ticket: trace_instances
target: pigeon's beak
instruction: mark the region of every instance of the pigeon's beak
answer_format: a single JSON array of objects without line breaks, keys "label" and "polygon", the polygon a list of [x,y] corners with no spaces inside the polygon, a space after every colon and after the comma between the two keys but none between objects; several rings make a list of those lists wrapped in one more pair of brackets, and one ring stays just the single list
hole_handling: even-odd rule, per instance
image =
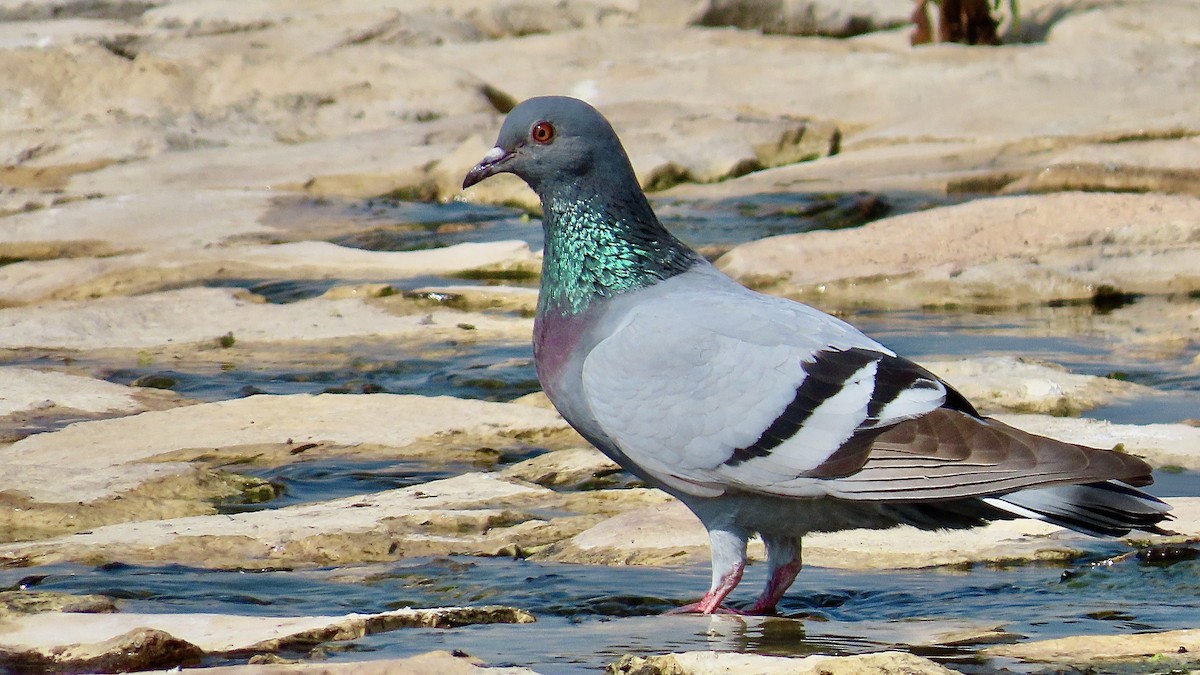
[{"label": "pigeon's beak", "polygon": [[493,147],[466,175],[463,182],[463,189],[466,189],[495,174],[505,171],[503,165],[514,155],[500,147]]}]

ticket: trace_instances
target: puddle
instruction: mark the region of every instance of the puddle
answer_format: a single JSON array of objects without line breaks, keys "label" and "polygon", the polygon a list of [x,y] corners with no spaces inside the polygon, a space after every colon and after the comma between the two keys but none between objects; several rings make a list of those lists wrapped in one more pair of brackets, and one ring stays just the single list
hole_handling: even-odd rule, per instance
[{"label": "puddle", "polygon": [[[696,247],[722,249],[751,240],[817,229],[834,229],[859,225],[896,213],[949,202],[944,199],[901,195],[884,197],[873,193],[784,193],[746,196],[715,201],[652,199],[656,212],[666,227]],[[327,240],[343,246],[372,250],[401,251],[442,247],[465,242],[522,240],[538,251],[544,242],[540,220],[512,209],[455,202],[444,204],[417,203],[375,198],[364,202],[331,203],[327,200],[319,204],[308,201],[289,205],[288,209],[320,209],[354,225]]]},{"label": "puddle", "polygon": [[838,229],[856,226],[896,213],[911,210],[915,205],[906,199],[869,193],[779,193],[754,195],[711,201],[690,200],[686,201],[654,200],[656,213],[666,227],[683,240],[700,249],[725,249],[737,244],[768,237],[820,229]]},{"label": "puddle", "polygon": [[[1200,616],[1193,599],[1200,593],[1200,560],[1150,566],[1131,559],[1110,566],[1065,568],[1035,565],[996,569],[854,572],[808,567],[779,606],[782,618],[662,616],[662,612],[697,597],[708,584],[708,566],[696,565],[675,568],[617,567],[540,563],[502,558],[443,558],[404,561],[396,564],[301,571],[208,571],[177,566],[145,567],[114,564],[98,568],[63,565],[0,571],[0,588],[43,576],[32,588],[77,593],[99,593],[119,600],[123,612],[216,612],[262,616],[336,614],[446,605],[503,604],[525,608],[539,617],[536,624],[477,626],[452,630],[412,629],[379,634],[327,647],[331,659],[402,657],[435,649],[459,649],[495,665],[518,665],[549,673],[594,672],[623,655],[710,649],[789,655],[820,653],[849,654],[901,646],[951,664],[982,664],[971,644],[937,648],[938,635],[999,627],[1014,639],[1191,628]],[[752,565],[735,602],[746,601],[765,579],[765,565]],[[1120,549],[1098,540],[1097,559]]]},{"label": "puddle", "polygon": [[275,487],[277,496],[269,501],[254,503],[226,503],[218,505],[218,513],[238,513],[281,508],[298,504],[325,501],[344,497],[412,486],[431,481],[453,477],[479,468],[463,464],[448,463],[435,467],[428,462],[396,459],[366,460],[346,458],[334,458],[297,462],[276,467],[255,469],[249,468],[236,469],[238,473],[260,478],[269,482]]},{"label": "puddle", "polygon": [[[412,347],[382,341],[360,342],[342,340],[335,352],[327,344],[286,346],[274,351],[252,348],[224,350],[220,360],[209,358],[164,358],[142,362],[134,355],[115,360],[83,354],[68,357],[72,368],[118,384],[168,389],[187,397],[203,401],[218,401],[256,394],[383,393],[443,395],[505,402],[541,389],[533,366],[532,348],[528,343],[510,344],[435,343]],[[52,353],[10,360],[9,365],[39,368],[60,368],[68,358]]]}]

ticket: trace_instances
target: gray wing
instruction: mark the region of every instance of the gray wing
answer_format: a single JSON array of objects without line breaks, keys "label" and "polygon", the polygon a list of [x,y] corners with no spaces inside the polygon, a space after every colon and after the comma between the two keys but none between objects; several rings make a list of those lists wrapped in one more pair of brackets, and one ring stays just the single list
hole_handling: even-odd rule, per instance
[{"label": "gray wing", "polygon": [[844,322],[799,303],[754,293],[726,280],[689,279],[686,273],[656,286],[623,315],[583,361],[582,395],[602,430],[631,461],[668,486],[697,496],[716,496],[730,489],[785,496],[834,496],[852,500],[903,501],[987,496],[1025,488],[1119,478],[1135,484],[1148,476],[1149,467],[1133,457],[1045,439],[979,416],[963,398],[929,372],[891,352]]},{"label": "gray wing", "polygon": [[837,451],[857,435],[929,412],[946,403],[947,389],[942,382],[841,321],[802,304],[754,293],[730,282],[691,283],[676,276],[643,296],[592,350],[583,363],[582,393],[596,422],[628,458],[663,483],[692,494],[712,496],[731,488],[779,494],[816,495],[828,493],[819,479],[827,474],[826,461],[841,459]]}]

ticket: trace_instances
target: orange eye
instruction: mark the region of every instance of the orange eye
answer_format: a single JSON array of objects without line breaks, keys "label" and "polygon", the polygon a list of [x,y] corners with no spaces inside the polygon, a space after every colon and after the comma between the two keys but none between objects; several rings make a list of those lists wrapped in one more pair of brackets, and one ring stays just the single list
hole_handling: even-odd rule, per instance
[{"label": "orange eye", "polygon": [[536,143],[546,144],[552,141],[555,135],[555,129],[553,125],[546,121],[540,121],[533,125],[530,132],[530,136]]}]

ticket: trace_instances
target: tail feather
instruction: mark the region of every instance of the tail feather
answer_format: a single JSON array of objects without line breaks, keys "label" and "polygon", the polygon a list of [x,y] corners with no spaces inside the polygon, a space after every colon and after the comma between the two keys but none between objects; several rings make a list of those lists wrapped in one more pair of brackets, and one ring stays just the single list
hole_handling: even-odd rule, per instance
[{"label": "tail feather", "polygon": [[1135,529],[1160,534],[1168,533],[1157,525],[1170,517],[1168,504],[1137,489],[1111,481],[1020,490],[1006,494],[983,498],[989,505],[1016,515],[1040,520],[1095,536],[1122,536]]}]

